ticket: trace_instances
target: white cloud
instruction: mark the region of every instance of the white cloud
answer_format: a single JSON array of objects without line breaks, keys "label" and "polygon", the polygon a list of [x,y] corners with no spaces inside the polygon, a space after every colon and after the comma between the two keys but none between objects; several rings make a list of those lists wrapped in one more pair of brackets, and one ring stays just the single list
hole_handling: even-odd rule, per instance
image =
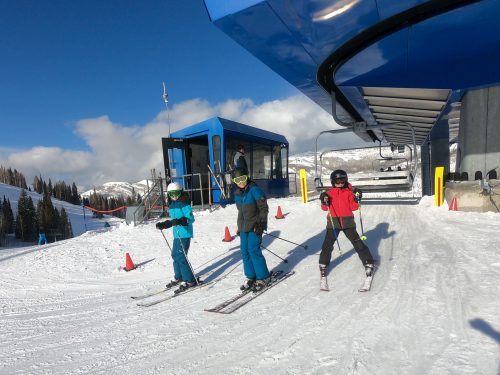
[{"label": "white cloud", "polygon": [[[17,169],[25,174],[29,185],[34,175],[42,175],[44,179],[63,180],[68,183],[75,182],[80,186],[87,188],[111,181],[124,181],[133,182],[150,177],[150,169],[163,170],[163,161],[160,138],[168,136],[169,124],[172,132],[212,117],[218,116],[285,135],[290,144],[291,154],[295,153],[314,150],[316,137],[320,131],[338,127],[333,121],[332,117],[304,96],[294,96],[281,100],[277,100],[256,105],[249,99],[230,100],[214,105],[202,99],[192,99],[173,106],[168,113],[162,110],[151,122],[143,125],[127,126],[113,122],[107,116],[79,120],[75,126],[75,133],[83,139],[89,147],[88,151],[67,150],[56,147],[38,146],[28,150],[18,150],[0,149],[0,164]],[[321,148],[341,144],[335,138],[325,135],[326,141],[320,142]],[[351,134],[349,138],[343,138],[341,142],[350,146],[360,140]]]}]

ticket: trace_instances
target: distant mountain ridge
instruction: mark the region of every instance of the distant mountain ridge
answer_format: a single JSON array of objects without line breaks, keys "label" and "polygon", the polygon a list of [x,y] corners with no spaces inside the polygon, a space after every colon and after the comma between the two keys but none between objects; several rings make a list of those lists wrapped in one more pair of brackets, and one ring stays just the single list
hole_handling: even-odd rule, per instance
[{"label": "distant mountain ridge", "polygon": [[[133,191],[136,197],[139,193],[142,197],[147,190],[148,184],[147,180],[142,180],[136,183],[122,182],[108,182],[101,185],[95,186],[95,192],[100,195],[110,198],[112,197],[117,198],[121,196],[125,198],[133,196]],[[94,192],[94,188],[81,193],[82,198],[87,198]],[[151,186],[151,180],[148,185]]]}]

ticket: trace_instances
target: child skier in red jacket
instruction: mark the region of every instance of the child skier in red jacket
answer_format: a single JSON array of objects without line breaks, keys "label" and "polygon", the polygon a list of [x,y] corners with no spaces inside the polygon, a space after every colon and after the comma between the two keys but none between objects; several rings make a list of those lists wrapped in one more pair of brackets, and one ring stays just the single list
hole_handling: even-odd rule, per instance
[{"label": "child skier in red jacket", "polygon": [[354,247],[365,268],[367,277],[373,273],[374,261],[368,247],[364,244],[356,230],[356,226],[353,212],[359,208],[358,202],[361,198],[362,192],[348,183],[347,173],[342,170],[335,170],[331,175],[332,188],[326,192],[322,192],[320,196],[321,206],[322,210],[328,211],[326,233],[319,259],[319,265],[322,281],[322,289],[328,289],[326,278],[326,270],[331,261],[331,257],[335,242],[340,231],[343,231]]}]

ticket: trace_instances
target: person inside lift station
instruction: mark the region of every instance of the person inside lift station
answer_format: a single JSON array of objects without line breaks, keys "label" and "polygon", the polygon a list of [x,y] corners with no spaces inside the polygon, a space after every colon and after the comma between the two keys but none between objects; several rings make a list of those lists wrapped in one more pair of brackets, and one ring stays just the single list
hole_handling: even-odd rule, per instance
[{"label": "person inside lift station", "polygon": [[331,177],[332,188],[329,190],[320,194],[321,210],[328,211],[326,232],[319,259],[319,266],[322,279],[326,277],[326,270],[330,263],[334,245],[340,231],[343,231],[352,244],[360,259],[364,267],[367,277],[373,273],[374,261],[369,249],[361,239],[357,231],[353,212],[359,208],[359,202],[363,196],[361,190],[352,187],[348,180],[347,173],[343,170],[336,170],[331,173]]},{"label": "person inside lift station", "polygon": [[267,228],[267,218],[269,209],[266,198],[262,190],[258,187],[256,183],[249,179],[248,172],[239,168],[235,168],[232,173],[232,181],[237,187],[234,196],[235,203],[238,211],[237,225],[240,238],[240,248],[242,256],[244,268],[244,273],[247,279],[240,288],[242,290],[252,290],[256,292],[262,289],[270,283],[270,273],[261,249],[262,235]]},{"label": "person inside lift station", "polygon": [[247,174],[248,174],[248,166],[245,157],[245,149],[243,145],[239,144],[237,147],[237,151],[234,157],[234,166],[235,170],[237,168],[243,171]]}]

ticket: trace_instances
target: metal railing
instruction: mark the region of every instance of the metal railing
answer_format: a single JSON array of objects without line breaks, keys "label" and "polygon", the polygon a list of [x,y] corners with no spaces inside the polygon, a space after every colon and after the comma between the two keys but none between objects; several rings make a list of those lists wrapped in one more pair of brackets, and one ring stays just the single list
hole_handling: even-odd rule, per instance
[{"label": "metal railing", "polygon": [[[289,194],[292,195],[296,195],[298,191],[297,182],[297,173],[293,172],[289,172],[288,174],[289,186]],[[291,187],[294,187],[293,192],[291,188]],[[292,180],[292,175],[293,177],[293,183]]]},{"label": "metal railing", "polygon": [[164,179],[160,177],[160,178],[153,180],[153,185],[149,189],[149,182],[147,192],[143,195],[141,203],[134,207],[133,219],[134,225],[141,224],[145,221],[150,219],[153,214],[157,214],[161,209],[160,215],[164,213],[166,209],[166,205],[164,197]]}]

